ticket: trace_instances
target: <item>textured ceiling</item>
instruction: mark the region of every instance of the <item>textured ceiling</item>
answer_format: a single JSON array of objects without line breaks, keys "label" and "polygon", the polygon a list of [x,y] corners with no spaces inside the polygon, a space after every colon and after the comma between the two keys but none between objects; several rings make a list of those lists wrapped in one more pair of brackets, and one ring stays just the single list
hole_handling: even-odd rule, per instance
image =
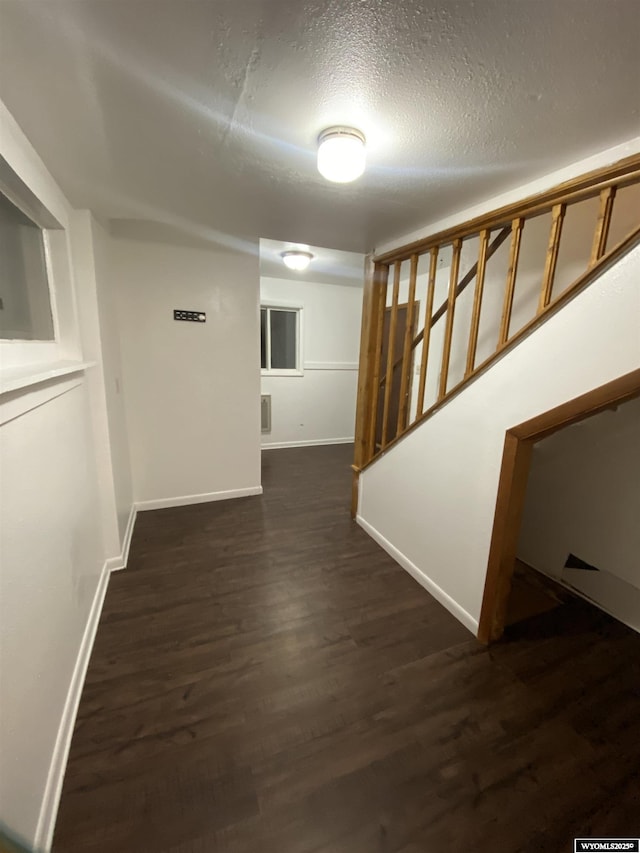
[{"label": "textured ceiling", "polygon": [[[363,283],[365,258],[363,254],[324,248],[307,244],[296,244],[285,241],[261,239],[259,248],[260,260],[260,272],[262,276],[293,280],[361,287]],[[305,271],[295,271],[286,267],[281,256],[283,252],[292,249],[298,249],[310,252],[314,257]]]},{"label": "textured ceiling", "polygon": [[[238,246],[262,237],[303,242],[361,252],[386,239],[638,134],[640,119],[640,10],[635,0],[346,0],[15,0],[0,1],[0,94],[75,206],[91,207],[102,219],[145,220],[197,238]],[[365,176],[353,185],[329,185],[315,170],[315,139],[325,126],[344,123],[358,126],[368,137],[369,166]]]}]

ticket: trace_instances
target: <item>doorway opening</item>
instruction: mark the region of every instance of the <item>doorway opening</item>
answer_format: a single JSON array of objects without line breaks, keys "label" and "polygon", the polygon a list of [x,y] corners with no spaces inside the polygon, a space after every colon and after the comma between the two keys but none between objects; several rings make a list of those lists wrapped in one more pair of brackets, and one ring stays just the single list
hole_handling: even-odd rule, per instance
[{"label": "doorway opening", "polygon": [[[506,431],[489,558],[479,625],[478,637],[483,644],[497,641],[502,635],[508,620],[508,610],[515,572],[527,572],[518,561],[518,546],[522,524],[528,483],[534,447],[537,443],[565,428],[640,396],[640,370],[636,370]],[[569,555],[575,557],[580,561],[580,555]]]},{"label": "doorway opening", "polygon": [[[260,364],[261,450],[266,452],[301,447],[353,443],[357,390],[364,268],[364,254],[306,244],[262,238],[260,242],[260,311],[259,316]],[[286,256],[293,250],[303,252],[309,263],[304,269],[286,266]],[[263,466],[267,463],[263,453]]]}]

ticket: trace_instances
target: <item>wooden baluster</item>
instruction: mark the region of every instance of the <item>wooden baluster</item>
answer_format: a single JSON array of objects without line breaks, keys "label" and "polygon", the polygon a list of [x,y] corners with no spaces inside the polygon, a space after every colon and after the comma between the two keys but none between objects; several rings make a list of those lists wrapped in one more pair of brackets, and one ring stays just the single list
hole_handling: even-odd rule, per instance
[{"label": "wooden baluster", "polygon": [[405,397],[407,405],[404,424],[401,434],[415,421],[415,413],[412,421],[411,416],[411,404],[413,397],[413,387],[415,371],[413,347],[410,347],[409,359],[410,361],[407,386]]},{"label": "wooden baluster", "polygon": [[521,237],[524,222],[523,218],[515,218],[512,223],[512,235],[504,301],[502,313],[498,343],[498,349],[504,346],[508,339],[509,330],[514,296]]},{"label": "wooden baluster", "polygon": [[369,461],[370,455],[367,439],[372,406],[372,396],[378,388],[372,382],[375,371],[376,334],[378,325],[379,300],[379,290],[381,285],[380,266],[373,263],[372,255],[365,258],[365,273],[363,293],[363,308],[362,312],[358,379],[354,452],[354,468],[359,470]]},{"label": "wooden baluster", "polygon": [[566,210],[566,204],[556,204],[552,210],[552,220],[541,289],[537,313],[539,314],[543,312],[549,304],[551,298],[556,268],[563,223]]},{"label": "wooden baluster", "polygon": [[487,259],[487,252],[490,233],[489,229],[484,229],[480,234],[479,252],[476,275],[476,281],[467,355],[465,374],[465,379],[473,372],[476,354],[482,301]]},{"label": "wooden baluster", "polygon": [[367,418],[366,453],[366,461],[369,461],[376,453],[375,440],[379,403],[383,332],[389,272],[389,264],[378,264],[376,268],[376,300],[374,304],[374,313],[375,317],[372,359],[373,359],[372,380],[370,406]]},{"label": "wooden baluster", "polygon": [[374,297],[375,266],[371,254],[365,257],[359,362],[356,407],[354,450],[354,458],[352,466],[352,482],[351,517],[356,518],[358,499],[359,476],[365,461],[366,435],[367,429],[366,416],[368,409],[368,398],[372,390],[370,383],[371,365],[369,358],[369,350],[374,331],[371,326]]},{"label": "wooden baluster", "polygon": [[[502,229],[498,233],[490,245],[487,251],[487,262],[510,234],[511,229],[508,227]],[[476,262],[466,274],[460,280],[456,288],[456,298],[463,292],[471,281],[476,277],[478,264]],[[431,322],[432,326],[446,313],[448,305],[448,297],[434,314]]]},{"label": "wooden baluster", "polygon": [[600,208],[595,230],[589,266],[590,269],[605,254],[607,242],[616,192],[616,186],[609,186],[601,191],[600,196]]},{"label": "wooden baluster", "polygon": [[[512,228],[508,227],[500,230],[497,235],[488,247],[487,251],[485,264],[510,234]],[[456,288],[456,299],[466,288],[477,275],[478,264],[477,260],[467,273],[460,280]],[[430,327],[432,328],[441,317],[446,313],[448,304],[448,296],[430,319]],[[411,342],[411,349],[415,348],[423,341],[424,333],[424,327],[415,337]],[[394,368],[401,364],[403,357],[402,353],[399,358],[394,361]],[[384,384],[384,376],[379,384]]]},{"label": "wooden baluster", "polygon": [[401,267],[402,261],[395,261],[395,268],[392,301],[387,356],[383,415],[381,441],[381,447],[383,450],[387,443],[387,433],[389,414],[389,407],[391,396],[394,360],[393,355],[395,345],[399,291]]},{"label": "wooden baluster", "polygon": [[425,309],[424,328],[422,342],[423,347],[422,352],[418,394],[416,413],[417,418],[423,413],[428,361],[430,334],[432,326],[431,317],[433,308],[438,255],[439,250],[437,246],[430,249],[430,266],[428,280]]},{"label": "wooden baluster", "polygon": [[448,376],[453,329],[457,283],[459,271],[462,240],[459,238],[453,241],[453,251],[447,307],[447,314],[443,349],[442,366],[439,385],[438,400],[441,400],[445,396]]},{"label": "wooden baluster", "polygon": [[411,344],[413,336],[413,331],[415,307],[415,296],[419,255],[415,254],[411,256],[408,299],[402,361],[400,393],[400,400],[396,431],[396,436],[406,429],[409,398],[409,381],[412,363],[411,350]]}]

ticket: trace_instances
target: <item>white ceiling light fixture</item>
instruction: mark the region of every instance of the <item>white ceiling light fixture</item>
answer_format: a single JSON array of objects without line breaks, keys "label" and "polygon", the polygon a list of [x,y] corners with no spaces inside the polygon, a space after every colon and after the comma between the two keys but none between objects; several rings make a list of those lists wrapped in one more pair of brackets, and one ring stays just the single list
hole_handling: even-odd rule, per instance
[{"label": "white ceiling light fixture", "polygon": [[312,253],[306,251],[296,250],[290,250],[281,253],[281,256],[285,265],[289,268],[296,271],[303,271],[307,268],[314,257]]},{"label": "white ceiling light fixture", "polygon": [[353,128],[340,126],[328,128],[321,133],[318,139],[318,151],[317,166],[321,175],[331,182],[345,183],[353,181],[362,175],[365,169],[366,160],[365,137],[359,130]]}]

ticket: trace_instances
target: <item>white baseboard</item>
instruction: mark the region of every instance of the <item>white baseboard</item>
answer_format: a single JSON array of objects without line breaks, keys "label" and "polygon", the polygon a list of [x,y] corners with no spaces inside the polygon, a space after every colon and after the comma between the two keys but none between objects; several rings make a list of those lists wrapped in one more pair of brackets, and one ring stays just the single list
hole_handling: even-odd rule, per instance
[{"label": "white baseboard", "polygon": [[309,440],[286,442],[277,442],[262,444],[260,448],[263,450],[278,449],[313,446],[321,446],[354,443],[354,437],[340,438],[318,440]]},{"label": "white baseboard", "polygon": [[131,542],[137,515],[137,509],[136,504],[132,504],[123,540],[123,568],[127,567]]},{"label": "white baseboard", "polygon": [[124,562],[123,555],[119,555],[109,558],[105,562],[105,566],[108,572],[116,571],[120,570],[124,568]]},{"label": "white baseboard", "polygon": [[106,564],[109,571],[117,571],[126,568],[128,561],[130,546],[137,515],[137,509],[135,504],[132,504],[129,515],[122,545],[122,554],[107,559]]},{"label": "white baseboard", "polygon": [[473,617],[391,543],[381,533],[358,514],[356,518],[357,523],[402,567],[441,604],[477,637],[478,631],[478,620]]},{"label": "white baseboard", "polygon": [[106,594],[110,573],[107,560],[103,567],[88,617],[69,687],[56,739],[37,825],[34,848],[37,853],[50,853],[67,762],[78,709],[88,666]]},{"label": "white baseboard", "polygon": [[166,508],[230,499],[263,494],[262,486],[255,486],[246,488],[191,495],[137,502],[135,505],[136,511],[143,511]]}]

